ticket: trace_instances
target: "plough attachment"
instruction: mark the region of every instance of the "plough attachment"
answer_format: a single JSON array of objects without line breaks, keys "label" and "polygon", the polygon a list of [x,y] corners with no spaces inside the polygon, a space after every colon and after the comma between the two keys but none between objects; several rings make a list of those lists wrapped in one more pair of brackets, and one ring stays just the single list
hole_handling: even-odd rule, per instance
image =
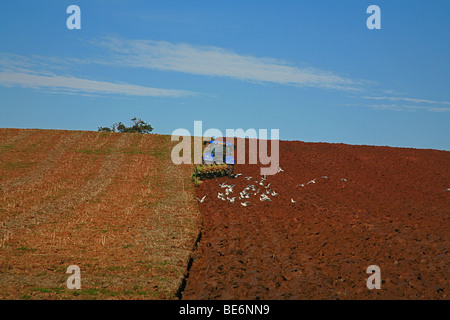
[{"label": "plough attachment", "polygon": [[202,180],[207,179],[211,179],[217,177],[230,176],[232,175],[234,170],[234,166],[233,165],[221,164],[215,164],[207,165],[209,164],[205,164],[201,165],[197,165],[194,170],[192,177],[195,178]]}]

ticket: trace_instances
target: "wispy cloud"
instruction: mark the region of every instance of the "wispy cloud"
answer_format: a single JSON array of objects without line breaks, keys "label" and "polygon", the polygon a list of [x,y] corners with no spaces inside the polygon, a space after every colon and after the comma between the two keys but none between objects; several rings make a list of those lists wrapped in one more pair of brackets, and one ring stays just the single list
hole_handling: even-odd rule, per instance
[{"label": "wispy cloud", "polygon": [[387,103],[377,104],[365,104],[367,103],[357,104],[354,103],[350,104],[341,104],[341,106],[352,107],[364,107],[379,110],[401,111],[414,112],[418,111],[439,112],[450,112],[450,107],[434,107],[421,105],[403,104],[391,104]]},{"label": "wispy cloud", "polygon": [[172,43],[164,41],[142,40],[132,40],[116,38],[104,38],[91,43],[108,49],[111,54],[110,58],[89,61],[95,63],[112,64],[116,66],[143,68],[166,71],[173,71],[199,75],[234,78],[238,80],[296,86],[306,86],[342,90],[359,90],[363,82],[347,78],[337,75],[332,72],[309,67],[301,68],[291,65],[279,59],[258,57],[238,54],[230,50],[212,46],[201,46],[183,43]]},{"label": "wispy cloud", "polygon": [[32,59],[16,55],[4,54],[0,56],[0,85],[9,87],[14,86],[19,86],[28,88],[46,90],[53,93],[82,94],[94,94],[98,95],[113,94],[131,96],[172,97],[177,97],[193,95],[197,93],[181,90],[155,88],[125,83],[120,83],[87,79],[68,75],[58,75],[46,68],[58,69],[58,65],[53,63],[51,67],[46,64],[53,59]]},{"label": "wispy cloud", "polygon": [[132,40],[114,37],[98,39],[89,43],[104,49],[100,56],[82,59],[74,57],[54,57],[36,56],[26,57],[10,54],[0,54],[0,86],[21,86],[54,93],[93,95],[103,95],[112,94],[128,96],[173,97],[191,96],[199,93],[183,90],[156,88],[114,81],[102,81],[86,77],[74,76],[73,66],[83,64],[95,64],[104,66],[155,70],[171,72],[176,72],[213,77],[225,77],[243,81],[302,87],[312,87],[345,91],[354,91],[354,98],[362,101],[373,100],[371,104],[363,103],[359,105],[375,109],[402,111],[414,111],[423,110],[431,112],[450,112],[450,102],[400,96],[395,90],[381,90],[380,95],[367,95],[369,81],[357,80],[337,75],[332,72],[309,67],[300,68],[279,59],[259,57],[239,54],[230,50],[213,46],[202,46],[183,43],[172,43],[165,41],[143,40]]},{"label": "wispy cloud", "polygon": [[370,108],[382,110],[405,111],[415,111],[422,110],[430,112],[450,112],[450,106],[449,108],[450,102],[416,98],[405,97],[383,96],[363,96],[360,98],[371,100],[382,101],[385,103],[373,104],[365,104],[365,106]]},{"label": "wispy cloud", "polygon": [[118,94],[132,96],[172,97],[178,97],[194,94],[191,92],[178,90],[162,89],[153,88],[129,84],[122,84],[109,82],[90,80],[67,76],[49,75],[39,75],[26,73],[10,72],[0,72],[0,84],[7,86],[19,86],[36,89],[45,88],[51,88],[53,92],[66,93],[74,93],[78,92],[85,93],[108,94]]},{"label": "wispy cloud", "polygon": [[376,100],[400,101],[403,101],[416,103],[437,104],[446,105],[450,105],[450,102],[445,101],[441,101],[422,99],[403,97],[381,96],[364,96],[361,98]]}]

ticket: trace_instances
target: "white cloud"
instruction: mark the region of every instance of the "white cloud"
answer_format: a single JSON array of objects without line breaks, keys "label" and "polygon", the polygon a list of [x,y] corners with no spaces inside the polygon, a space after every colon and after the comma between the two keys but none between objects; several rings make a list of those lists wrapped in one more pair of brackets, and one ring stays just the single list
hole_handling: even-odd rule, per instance
[{"label": "white cloud", "polygon": [[270,58],[263,58],[246,55],[241,55],[229,50],[212,46],[196,46],[184,43],[175,44],[164,41],[142,40],[130,40],[114,38],[105,38],[91,43],[107,48],[112,54],[111,59],[91,60],[91,62],[127,67],[145,68],[166,71],[173,71],[199,75],[223,77],[227,77],[246,81],[267,82],[285,85],[318,87],[342,90],[358,90],[362,83],[357,81],[339,76],[331,72],[312,68],[301,68],[290,65],[278,59]]},{"label": "white cloud", "polygon": [[373,109],[383,110],[402,111],[406,111],[413,112],[424,108],[422,107],[410,105],[387,104],[386,104],[376,104],[372,105],[369,105],[367,106]]},{"label": "white cloud", "polygon": [[387,103],[383,104],[357,104],[351,103],[353,104],[340,104],[341,106],[350,107],[364,107],[379,110],[403,111],[413,112],[423,110],[421,111],[436,112],[449,112],[450,108],[446,107],[433,107],[420,105],[402,104],[391,104]]},{"label": "white cloud", "polygon": [[57,63],[58,59],[42,57],[37,57],[29,58],[17,55],[7,54],[0,54],[0,85],[11,87],[12,86],[19,86],[36,89],[43,89],[53,93],[80,94],[88,95],[91,94],[114,94],[130,96],[174,97],[194,95],[197,93],[181,90],[155,88],[125,83],[119,83],[103,81],[99,81],[64,75],[57,75],[50,71],[50,69],[56,70],[65,68]]},{"label": "white cloud", "polygon": [[445,107],[443,108],[429,107],[431,108],[427,108],[428,111],[433,112],[450,112],[450,108]]},{"label": "white cloud", "polygon": [[187,91],[152,88],[130,84],[126,84],[91,80],[78,78],[69,76],[47,75],[5,71],[0,73],[0,84],[7,86],[19,86],[36,89],[45,88],[51,88],[54,92],[67,93],[74,93],[79,92],[84,93],[107,94],[116,94],[132,96],[172,97],[177,97],[195,94]]},{"label": "white cloud", "polygon": [[[450,107],[442,107],[445,106],[450,105],[450,102],[444,101],[431,100],[414,98],[403,97],[383,96],[363,96],[362,99],[367,99],[381,101],[386,101],[387,103],[367,105],[366,106],[374,109],[378,109],[400,111],[412,111],[423,110],[431,112],[450,112]],[[402,104],[402,102],[406,103],[408,104]],[[389,103],[394,102],[396,103]],[[413,105],[409,104],[412,103]]]},{"label": "white cloud", "polygon": [[403,97],[380,96],[377,97],[371,96],[364,96],[361,98],[376,100],[400,101],[403,101],[417,103],[435,104],[450,105],[450,102],[444,101],[428,100],[424,99],[420,99]]}]

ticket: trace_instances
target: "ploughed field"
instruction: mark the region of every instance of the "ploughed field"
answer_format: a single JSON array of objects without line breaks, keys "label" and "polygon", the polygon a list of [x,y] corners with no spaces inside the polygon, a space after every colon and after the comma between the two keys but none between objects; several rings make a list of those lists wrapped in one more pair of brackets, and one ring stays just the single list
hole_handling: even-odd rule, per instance
[{"label": "ploughed field", "polygon": [[[183,299],[449,299],[450,189],[450,152],[445,151],[336,144],[280,141],[280,172],[262,181],[259,165],[236,165],[235,174],[243,173],[235,178],[220,178],[204,181],[197,189],[197,198],[205,200],[199,204],[204,217],[202,231],[186,283]],[[368,289],[365,281],[372,275],[365,272],[372,265],[379,265],[381,274],[381,289]],[[261,200],[261,193],[269,189],[271,194],[265,194],[270,200]]]}]

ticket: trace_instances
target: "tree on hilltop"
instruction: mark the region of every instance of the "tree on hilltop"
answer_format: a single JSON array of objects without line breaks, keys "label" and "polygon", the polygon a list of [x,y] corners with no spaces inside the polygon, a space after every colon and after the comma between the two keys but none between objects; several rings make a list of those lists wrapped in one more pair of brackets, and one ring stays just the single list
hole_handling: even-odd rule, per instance
[{"label": "tree on hilltop", "polygon": [[113,127],[98,127],[98,131],[101,132],[112,132],[133,133],[149,133],[153,131],[153,127],[149,124],[140,119],[139,119],[135,117],[134,118],[130,120],[133,122],[132,126],[128,127],[121,122],[116,123],[111,126]]}]

